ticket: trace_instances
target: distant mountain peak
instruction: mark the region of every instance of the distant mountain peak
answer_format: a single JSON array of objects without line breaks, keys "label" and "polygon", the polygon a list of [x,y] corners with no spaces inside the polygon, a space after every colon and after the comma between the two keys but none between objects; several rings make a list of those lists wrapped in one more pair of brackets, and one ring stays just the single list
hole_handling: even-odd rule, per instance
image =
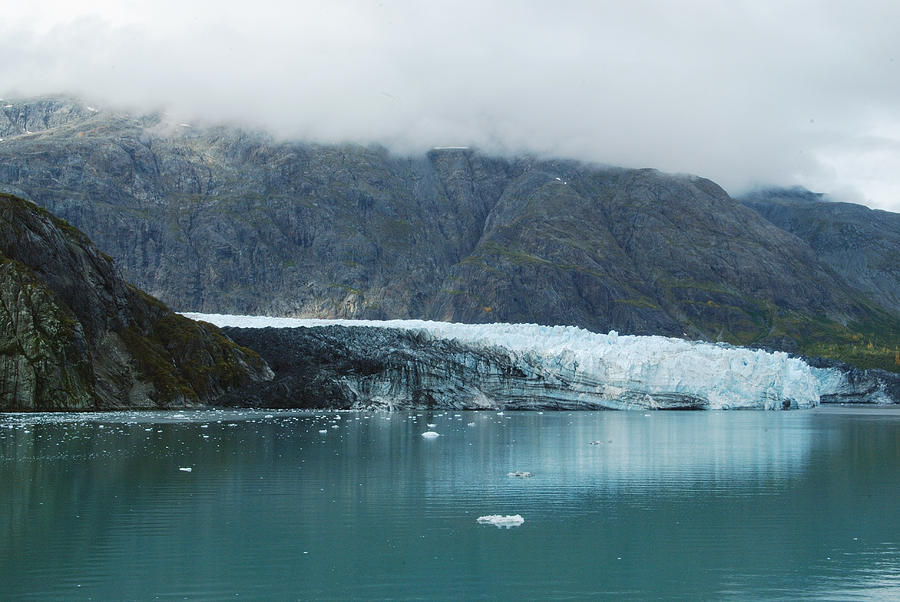
[{"label": "distant mountain peak", "polygon": [[776,186],[770,186],[766,187],[762,187],[751,190],[739,196],[742,200],[765,200],[773,202],[811,203],[827,201],[830,200],[826,194],[822,193],[813,192],[801,186],[780,187]]}]

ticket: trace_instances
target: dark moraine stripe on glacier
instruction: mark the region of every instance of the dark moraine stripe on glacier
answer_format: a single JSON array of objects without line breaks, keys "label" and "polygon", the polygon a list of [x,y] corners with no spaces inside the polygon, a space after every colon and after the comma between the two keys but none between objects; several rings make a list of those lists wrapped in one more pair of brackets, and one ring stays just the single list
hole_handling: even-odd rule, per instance
[{"label": "dark moraine stripe on glacier", "polygon": [[900,373],[891,372],[877,369],[863,369],[832,359],[816,357],[802,357],[804,361],[812,367],[830,369],[839,371],[842,376],[839,386],[835,387],[830,391],[823,393],[820,400],[821,404],[862,404],[873,405],[900,404]]},{"label": "dark moraine stripe on glacier", "polygon": [[554,409],[653,408],[666,409],[706,409],[711,405],[705,397],[689,394],[626,390],[603,395],[604,384],[581,372],[571,374],[562,369],[549,373],[536,356],[515,353],[500,347],[467,345],[455,340],[434,338],[421,331],[372,327],[327,326],[310,328],[223,328],[224,332],[238,343],[258,351],[275,371],[275,380],[236,391],[218,400],[218,405],[244,407],[353,408]]}]

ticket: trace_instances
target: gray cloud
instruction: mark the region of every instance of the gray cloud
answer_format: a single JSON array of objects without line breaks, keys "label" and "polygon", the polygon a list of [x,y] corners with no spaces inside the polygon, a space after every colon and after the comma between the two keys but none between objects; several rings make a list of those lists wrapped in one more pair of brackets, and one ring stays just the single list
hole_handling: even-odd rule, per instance
[{"label": "gray cloud", "polygon": [[69,92],[110,103],[145,108],[166,106],[186,119],[233,121],[274,130],[281,135],[324,141],[380,142],[402,153],[439,145],[475,145],[490,152],[534,152],[628,166],[648,166],[709,176],[734,193],[757,184],[798,184],[896,211],[900,210],[900,54],[900,4],[893,2],[564,2],[549,3],[457,1],[453,2],[241,3],[225,1],[192,3],[158,2],[133,15],[119,8],[63,10],[58,17],[24,13],[0,26],[0,81],[6,95]]}]

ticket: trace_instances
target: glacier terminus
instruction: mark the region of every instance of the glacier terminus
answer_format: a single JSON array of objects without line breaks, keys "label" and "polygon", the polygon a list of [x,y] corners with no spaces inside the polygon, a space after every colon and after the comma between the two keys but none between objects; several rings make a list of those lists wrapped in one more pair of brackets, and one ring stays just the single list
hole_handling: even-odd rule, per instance
[{"label": "glacier terminus", "polygon": [[836,367],[817,367],[787,353],[666,337],[601,334],[571,326],[544,326],[533,324],[464,324],[416,320],[337,320],[185,313],[189,318],[210,322],[225,329],[233,339],[260,352],[281,375],[272,382],[237,392],[226,398],[225,404],[285,407],[329,407],[361,409],[403,409],[426,407],[465,409],[770,409],[810,408],[824,402],[892,403],[887,384],[875,378],[859,379]]}]

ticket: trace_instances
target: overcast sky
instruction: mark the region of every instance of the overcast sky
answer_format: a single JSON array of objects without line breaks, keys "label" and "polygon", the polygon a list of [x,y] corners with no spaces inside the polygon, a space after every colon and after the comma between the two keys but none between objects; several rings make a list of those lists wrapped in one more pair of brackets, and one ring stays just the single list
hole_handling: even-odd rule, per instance
[{"label": "overcast sky", "polygon": [[758,184],[798,185],[883,209],[900,210],[900,1],[639,1],[447,1],[296,2],[264,0],[47,1],[5,3],[0,24],[0,96],[72,93],[100,103],[148,109],[166,106],[185,119],[233,120],[270,129],[285,136],[322,141],[380,142],[401,153],[442,145],[475,145],[488,152],[533,152],[618,165],[694,173],[712,178],[734,194]]}]

